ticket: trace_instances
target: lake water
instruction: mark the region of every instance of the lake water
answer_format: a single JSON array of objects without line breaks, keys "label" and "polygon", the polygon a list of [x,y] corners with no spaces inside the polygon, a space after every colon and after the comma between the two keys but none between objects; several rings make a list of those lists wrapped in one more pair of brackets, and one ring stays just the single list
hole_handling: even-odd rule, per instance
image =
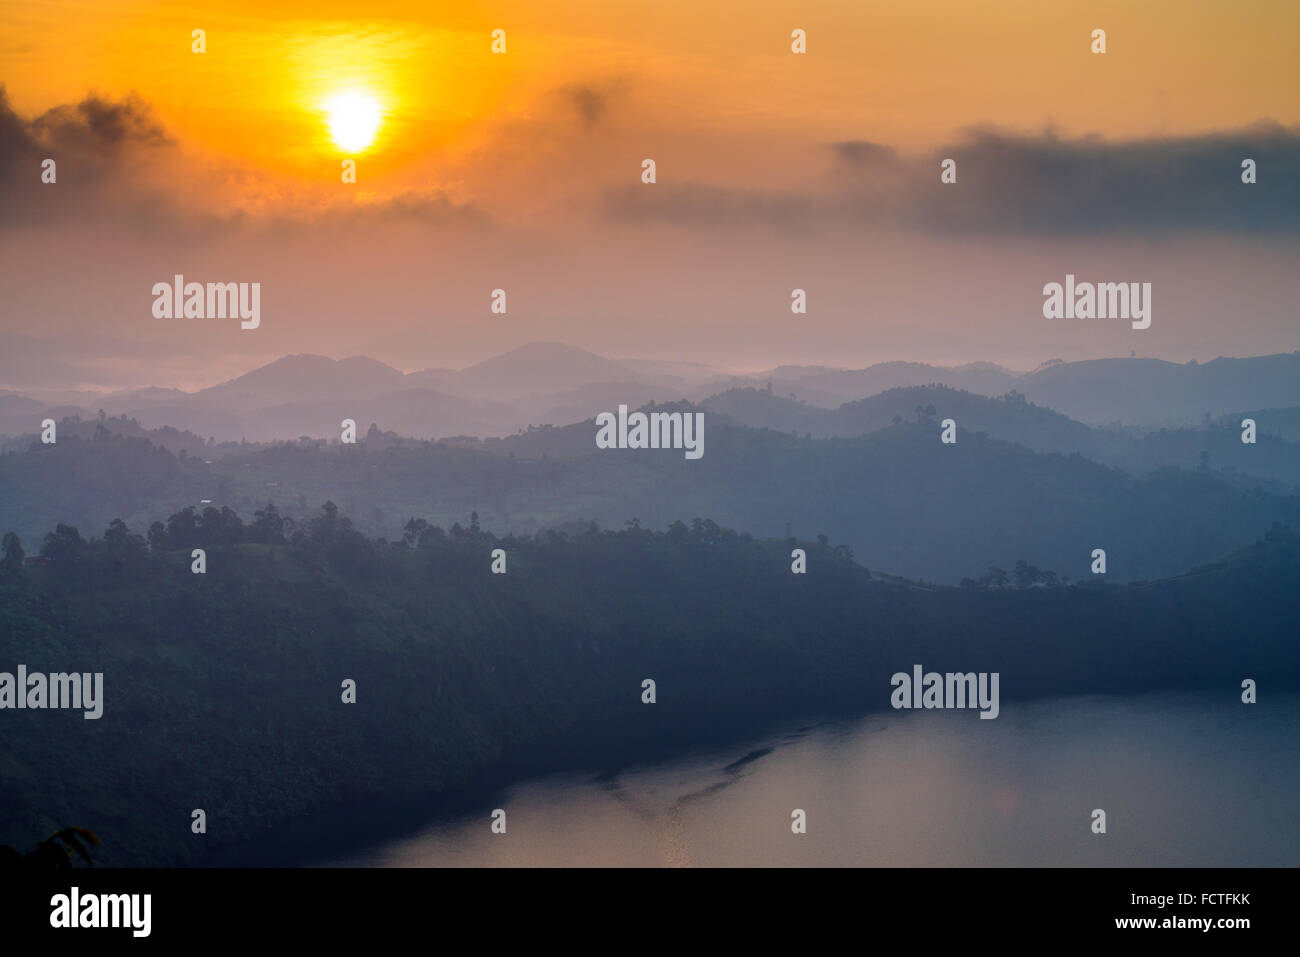
[{"label": "lake water", "polygon": [[[931,865],[1298,866],[1300,858],[1300,695],[1264,696],[1261,703],[1245,706],[1231,687],[1222,694],[1084,697],[1025,703],[1005,702],[997,720],[979,720],[974,711],[894,712],[851,720],[799,724],[773,736],[615,773],[553,776],[520,783],[500,793],[472,815],[434,822],[421,832],[339,863],[378,866],[926,866]],[[507,834],[491,833],[492,809],[506,810]],[[806,811],[807,834],[791,833],[792,810]],[[1091,813],[1104,808],[1108,833],[1092,834]]]}]

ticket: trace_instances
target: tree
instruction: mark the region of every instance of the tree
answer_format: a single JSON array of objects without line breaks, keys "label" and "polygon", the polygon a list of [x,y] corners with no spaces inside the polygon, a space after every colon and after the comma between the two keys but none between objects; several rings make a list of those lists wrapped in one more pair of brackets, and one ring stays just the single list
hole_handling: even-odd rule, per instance
[{"label": "tree", "polygon": [[416,548],[420,542],[422,535],[429,525],[425,519],[412,517],[405,525],[403,539],[408,548]]},{"label": "tree", "polygon": [[721,530],[717,523],[710,519],[702,519],[698,517],[691,522],[691,537],[693,541],[710,546],[718,542]]},{"label": "tree", "polygon": [[1026,588],[1032,585],[1038,579],[1038,570],[1023,559],[1018,559],[1013,568],[1012,575],[1017,588]]},{"label": "tree", "polygon": [[34,850],[24,855],[7,845],[0,847],[0,867],[24,867],[30,869],[66,869],[71,867],[74,852],[88,865],[94,866],[89,853],[80,838],[97,847],[101,845],[100,839],[87,828],[71,827],[60,830],[44,841],[40,842]]},{"label": "tree", "polygon": [[428,548],[434,545],[445,541],[447,536],[443,529],[439,526],[433,525],[429,525],[420,532],[417,542],[417,548]]},{"label": "tree", "polygon": [[129,529],[121,518],[115,518],[110,523],[103,535],[104,542],[109,552],[114,553],[124,550],[129,533]]},{"label": "tree", "polygon": [[190,506],[168,517],[166,528],[167,542],[168,547],[173,549],[190,547],[197,543],[198,519],[194,508]]},{"label": "tree", "polygon": [[266,544],[279,544],[284,542],[284,520],[273,503],[268,503],[265,508],[256,510],[254,514],[254,520],[250,527],[254,541]]},{"label": "tree", "polygon": [[147,553],[146,540],[141,536],[130,532],[126,524],[119,518],[112,521],[104,533],[103,541],[113,567],[120,569],[138,565],[144,558]]},{"label": "tree", "polygon": [[46,534],[40,554],[66,569],[76,564],[86,550],[86,544],[75,527],[62,523],[58,523],[54,532]]},{"label": "tree", "polygon": [[316,540],[323,541],[332,538],[340,526],[339,510],[337,505],[331,500],[327,500],[321,507],[322,514],[312,519],[310,523],[310,537]]},{"label": "tree", "polygon": [[17,534],[11,531],[4,534],[2,542],[3,556],[3,567],[7,570],[16,572],[22,565],[25,555],[21,542]]},{"label": "tree", "polygon": [[224,506],[219,510],[211,506],[204,510],[200,520],[199,532],[201,536],[200,545],[221,545],[236,544],[244,538],[243,524],[237,513],[228,506]]}]

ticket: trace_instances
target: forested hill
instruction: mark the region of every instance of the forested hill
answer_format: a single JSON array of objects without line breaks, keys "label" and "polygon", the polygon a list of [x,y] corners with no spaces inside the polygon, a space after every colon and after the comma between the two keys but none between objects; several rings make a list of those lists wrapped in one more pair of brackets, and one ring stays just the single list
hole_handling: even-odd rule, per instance
[{"label": "forested hill", "polygon": [[[682,516],[708,515],[721,524],[760,537],[829,535],[850,546],[863,564],[918,579],[952,583],[1018,557],[1072,579],[1088,575],[1092,548],[1107,549],[1111,579],[1129,581],[1177,574],[1254,541],[1276,522],[1300,528],[1300,495],[1237,484],[1210,470],[1169,469],[1139,476],[1080,457],[1041,453],[982,434],[961,432],[957,445],[943,445],[938,422],[905,423],[859,438],[807,439],[769,430],[716,425],[709,419],[704,457],[692,462],[675,450],[597,450],[588,424],[538,432],[490,446],[411,442],[376,434],[353,446],[284,444],[206,461],[157,447],[146,440],[106,432],[0,456],[0,531],[14,530],[30,546],[59,521],[94,530],[119,517],[138,530],[186,505],[228,507],[246,516],[269,500],[301,523],[330,499],[367,534],[395,539],[412,514],[449,526],[477,510],[485,526],[524,535],[555,527],[579,528],[591,519],[617,528],[633,517],[660,531]],[[561,456],[561,449],[582,447],[582,455]]]},{"label": "forested hill", "polygon": [[[1247,676],[1268,690],[1300,684],[1294,622],[1300,619],[1300,539],[1284,529],[1214,565],[1169,580],[1127,585],[939,588],[879,577],[827,544],[753,539],[699,520],[658,533],[636,528],[498,540],[472,522],[446,532],[412,521],[405,541],[383,544],[359,535],[332,507],[292,529],[270,508],[245,523],[232,513],[206,521],[182,516],[152,529],[151,545],[119,523],[91,541],[67,525],[50,534],[39,564],[23,564],[11,539],[0,572],[0,671],[103,672],[103,716],[89,721],[76,711],[0,710],[0,842],[26,847],[58,826],[88,826],[104,838],[103,865],[247,861],[254,843],[330,809],[349,807],[355,823],[394,801],[426,801],[480,778],[565,767],[603,768],[732,735],[750,734],[799,715],[888,709],[891,675],[921,663],[927,670],[1000,672],[1003,716],[1029,696],[1201,687],[1235,701]],[[791,574],[791,550],[807,549],[807,574]],[[190,833],[194,808],[207,811],[208,834]],[[206,575],[191,572],[195,544],[206,547]],[[973,711],[953,711],[942,718],[991,726]],[[657,703],[642,704],[642,681],[657,682]],[[340,700],[344,679],[356,681],[356,703]],[[506,574],[492,573],[493,551],[505,550]],[[306,840],[342,840],[338,830]]]}]

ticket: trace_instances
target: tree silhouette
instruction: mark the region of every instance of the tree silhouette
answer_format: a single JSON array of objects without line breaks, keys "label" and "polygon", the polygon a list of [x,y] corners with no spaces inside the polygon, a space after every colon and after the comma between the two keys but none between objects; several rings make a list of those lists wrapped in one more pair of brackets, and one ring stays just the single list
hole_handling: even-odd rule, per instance
[{"label": "tree silhouette", "polygon": [[41,870],[72,868],[74,852],[88,865],[93,867],[93,861],[82,839],[96,847],[102,846],[100,839],[88,829],[77,827],[69,827],[56,832],[49,838],[39,843],[34,850],[24,855],[8,845],[0,845],[0,868],[22,867]]},{"label": "tree silhouette", "polygon": [[9,571],[16,572],[21,568],[25,555],[18,535],[11,531],[4,534],[2,543],[3,555],[3,567]]}]

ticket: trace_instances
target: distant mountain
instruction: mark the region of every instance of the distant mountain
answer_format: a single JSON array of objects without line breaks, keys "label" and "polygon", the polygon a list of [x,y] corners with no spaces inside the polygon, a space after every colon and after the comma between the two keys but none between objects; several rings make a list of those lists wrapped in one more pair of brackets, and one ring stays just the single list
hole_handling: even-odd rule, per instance
[{"label": "distant mountain", "polygon": [[442,368],[431,368],[407,374],[403,380],[403,388],[426,388],[441,392],[446,392],[449,385],[454,382],[460,370]]},{"label": "distant mountain", "polygon": [[845,403],[835,409],[824,409],[755,389],[734,389],[706,399],[701,405],[742,424],[807,435],[818,438],[862,436],[899,424],[925,420],[936,422],[952,417],[961,432],[984,432],[996,438],[1046,452],[1078,453],[1093,457],[1106,454],[1116,441],[1049,408],[1033,404],[1014,391],[996,399],[940,385],[891,389],[854,402]]},{"label": "distant mountain", "polygon": [[139,422],[144,428],[152,430],[173,427],[220,441],[238,441],[251,438],[256,434],[259,409],[246,413],[225,410],[216,403],[199,401],[188,397],[173,403],[145,404],[132,403],[120,408],[128,410],[121,413]]},{"label": "distant mountain", "polygon": [[113,412],[120,407],[127,406],[137,407],[148,404],[170,404],[187,399],[190,395],[182,390],[171,388],[149,387],[145,388],[113,391],[104,396],[102,403],[107,411],[111,405]]},{"label": "distant mountain", "polygon": [[950,367],[904,362],[885,362],[859,370],[834,369],[821,366],[783,366],[732,384],[764,386],[770,379],[774,394],[787,396],[791,393],[811,404],[831,407],[896,388],[936,384],[988,396],[1001,396],[1014,388],[1036,403],[1088,424],[1171,425],[1200,424],[1207,412],[1213,417],[1249,408],[1284,408],[1300,406],[1300,352],[1243,358],[1219,358],[1209,362],[1181,364],[1153,359],[1122,358],[1050,363],[1023,375],[986,362]]},{"label": "distant mountain", "polygon": [[424,388],[404,388],[397,391],[379,394],[321,398],[270,406],[261,411],[256,421],[247,425],[245,431],[250,441],[272,442],[288,436],[338,437],[340,423],[347,417],[357,422],[359,435],[372,424],[381,425],[384,430],[415,438],[440,438],[456,435],[494,435],[513,430],[520,411],[513,406],[487,401],[476,402]]},{"label": "distant mountain", "polygon": [[638,359],[619,359],[619,364],[639,375],[651,378],[666,385],[677,385],[684,389],[713,388],[716,392],[718,384],[730,377],[705,363]]},{"label": "distant mountain", "polygon": [[602,382],[639,381],[639,376],[623,365],[582,349],[552,342],[538,342],[525,345],[466,368],[442,383],[442,388],[457,395],[470,398],[516,399],[567,391],[581,385]]},{"label": "distant mountain", "polygon": [[1269,484],[1284,492],[1300,485],[1300,443],[1279,437],[1288,423],[1300,428],[1300,416],[1288,417],[1285,410],[1257,413],[1259,423],[1268,423],[1272,433],[1261,428],[1255,445],[1242,445],[1238,416],[1197,427],[1151,430],[1094,428],[1030,401],[1014,390],[1003,397],[991,398],[942,386],[892,389],[830,411],[757,389],[734,389],[706,399],[701,405],[738,423],[819,438],[861,436],[901,423],[952,418],[961,432],[980,432],[1042,452],[1075,454],[1140,475],[1171,466],[1231,473],[1238,485]]},{"label": "distant mountain", "polygon": [[[409,374],[367,357],[336,360],[318,355],[289,355],[225,382],[193,393],[155,387],[108,392],[76,391],[0,394],[0,436],[34,432],[42,417],[93,417],[99,409],[137,419],[144,428],[170,426],[222,441],[289,439],[336,436],[341,417],[419,438],[470,435],[499,438],[535,425],[562,426],[617,407],[689,400],[751,425],[823,436],[856,436],[890,425],[896,415],[911,420],[915,406],[948,404],[948,416],[959,418],[963,426],[1046,451],[1079,452],[1102,459],[1116,450],[1107,437],[1090,436],[1082,427],[1121,424],[1147,430],[1164,426],[1201,427],[1247,409],[1258,409],[1259,433],[1300,439],[1300,353],[1184,364],[1138,359],[1053,362],[1023,376],[986,362],[950,367],[890,361],[858,370],[785,365],[759,375],[725,376],[702,364],[648,360],[612,361],[584,349],[537,341],[461,370],[434,368]],[[1176,444],[1179,465],[1199,461],[1195,437],[1182,436]],[[1285,456],[1267,470],[1252,473],[1286,481]],[[1016,408],[993,401],[1014,391],[1031,401]],[[951,394],[901,391],[947,389]]]},{"label": "distant mountain", "polygon": [[565,425],[591,419],[602,411],[617,411],[619,404],[625,404],[634,409],[656,401],[660,402],[686,398],[688,390],[676,390],[659,384],[618,382],[603,382],[584,385],[574,390],[538,398],[536,402],[536,413],[529,424]]},{"label": "distant mountain", "polygon": [[[196,433],[167,426],[153,429],[142,426],[137,420],[123,416],[115,417],[107,416],[101,420],[97,416],[65,417],[56,420],[58,442],[112,440],[123,438],[147,440],[154,445],[174,453],[184,452],[201,457],[209,453],[204,438]],[[0,449],[25,453],[39,438],[34,428],[6,440],[0,438]]]},{"label": "distant mountain", "polygon": [[767,374],[751,377],[757,380],[772,379],[774,391],[783,395],[793,390],[798,397],[820,404],[815,396],[836,396],[841,402],[870,396],[890,389],[937,384],[984,395],[1002,395],[1013,387],[1020,375],[990,363],[973,363],[955,367],[946,367],[914,362],[883,362],[858,370],[835,369],[822,366],[781,366]]},{"label": "distant mountain", "polygon": [[0,531],[14,530],[29,544],[60,520],[96,534],[118,516],[140,532],[157,516],[206,499],[248,515],[270,500],[301,521],[330,498],[369,533],[399,539],[407,518],[420,515],[447,528],[477,510],[484,524],[505,532],[526,533],[591,521],[616,528],[636,517],[645,527],[666,528],[673,520],[707,516],[754,535],[781,537],[787,528],[807,538],[823,531],[873,569],[949,583],[1022,560],[1073,578],[1085,576],[1093,547],[1107,548],[1112,581],[1171,575],[1252,540],[1277,522],[1300,528],[1300,495],[1260,490],[1209,470],[1163,469],[1140,476],[1075,455],[1045,454],[977,432],[960,431],[957,445],[941,445],[936,422],[914,420],[860,437],[813,439],[729,424],[714,412],[706,420],[704,458],[692,462],[676,451],[597,450],[591,421],[488,440],[442,444],[385,438],[370,448],[363,423],[357,447],[284,444],[216,455],[212,465],[147,449],[142,438],[70,442],[0,456]]},{"label": "distant mountain", "polygon": [[45,410],[49,407],[47,403],[19,394],[9,393],[0,396],[0,436],[17,435],[34,432],[38,429]]},{"label": "distant mountain", "polygon": [[253,410],[271,404],[287,403],[316,398],[339,398],[373,394],[399,388],[404,377],[400,371],[370,358],[358,357],[337,360],[315,355],[295,355],[282,358],[222,384],[201,390],[193,396],[196,401],[217,401],[229,409]]},{"label": "distant mountain", "polygon": [[71,389],[81,384],[96,381],[98,372],[90,366],[68,361],[64,358],[67,350],[61,344],[0,329],[0,382],[7,388],[27,390],[56,388]]},{"label": "distant mountain", "polygon": [[0,394],[0,416],[17,415],[27,415],[37,412],[46,407],[46,404],[35,399],[15,393]]},{"label": "distant mountain", "polygon": [[1153,359],[1106,359],[1054,364],[1019,379],[1014,387],[1033,400],[1084,422],[1100,424],[1118,422],[1137,425],[1198,424],[1207,413],[1214,417],[1244,409],[1300,406],[1300,351],[1295,353],[1243,358],[1218,358],[1210,362],[1179,364]]}]

